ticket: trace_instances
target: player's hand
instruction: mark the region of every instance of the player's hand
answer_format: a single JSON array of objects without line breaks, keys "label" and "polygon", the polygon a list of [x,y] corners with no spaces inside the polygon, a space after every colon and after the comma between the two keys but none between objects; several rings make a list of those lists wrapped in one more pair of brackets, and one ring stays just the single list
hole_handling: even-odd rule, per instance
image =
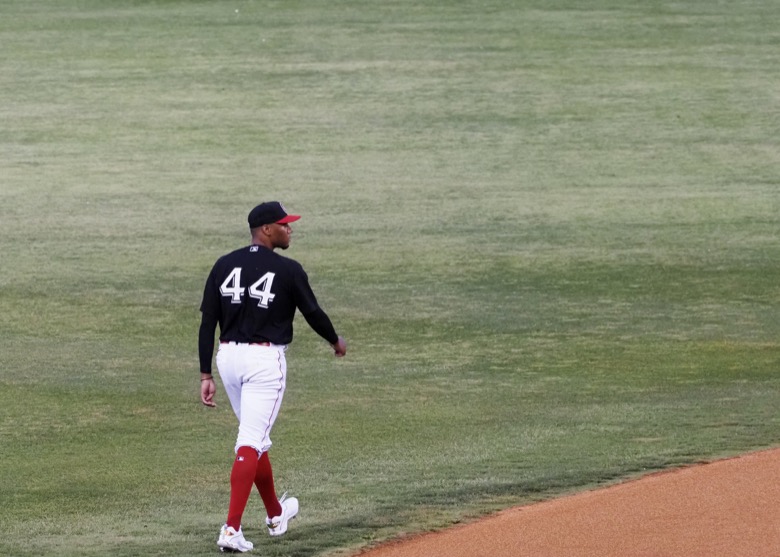
[{"label": "player's hand", "polygon": [[346,342],[343,337],[339,336],[336,343],[332,345],[336,357],[341,357],[345,356],[347,351],[347,347]]},{"label": "player's hand", "polygon": [[216,391],[216,387],[213,378],[202,378],[201,383],[200,389],[201,401],[205,406],[210,407],[216,407],[216,403],[214,402],[214,398]]}]

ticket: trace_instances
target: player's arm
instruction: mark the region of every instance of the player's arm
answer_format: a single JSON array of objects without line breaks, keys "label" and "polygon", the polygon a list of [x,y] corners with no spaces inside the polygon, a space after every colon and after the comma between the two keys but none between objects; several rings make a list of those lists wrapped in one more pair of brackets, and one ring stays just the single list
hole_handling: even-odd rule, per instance
[{"label": "player's arm", "polygon": [[346,354],[347,348],[345,340],[340,336],[336,332],[329,317],[320,307],[303,315],[309,325],[314,331],[331,344],[337,357],[341,357]]},{"label": "player's arm", "polygon": [[294,275],[294,293],[295,303],[311,328],[331,345],[337,358],[346,355],[347,347],[344,338],[337,334],[329,317],[320,307],[312,290],[306,273],[301,266],[296,264]]},{"label": "player's arm", "polygon": [[214,399],[216,388],[213,378],[212,371],[212,361],[215,342],[215,332],[217,323],[217,319],[205,312],[202,315],[198,338],[198,345],[201,375],[200,386],[201,402],[205,405],[211,407],[216,406]]},{"label": "player's arm", "polygon": [[212,269],[207,280],[200,309],[202,313],[201,322],[198,335],[198,348],[201,377],[200,388],[201,401],[205,406],[215,407],[214,398],[216,391],[212,373],[212,362],[215,344],[215,333],[218,322],[221,308],[218,296],[214,294],[216,290],[215,285],[215,276],[217,264]]}]

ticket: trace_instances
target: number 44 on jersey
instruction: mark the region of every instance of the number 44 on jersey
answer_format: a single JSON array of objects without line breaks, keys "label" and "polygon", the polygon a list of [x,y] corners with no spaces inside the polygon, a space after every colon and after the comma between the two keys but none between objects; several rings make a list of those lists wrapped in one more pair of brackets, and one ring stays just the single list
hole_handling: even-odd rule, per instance
[{"label": "number 44 on jersey", "polygon": [[[271,291],[275,274],[271,272],[267,272],[258,280],[248,287],[248,292],[250,297],[258,300],[258,307],[264,308],[268,308],[275,296]],[[220,286],[220,292],[222,296],[230,297],[233,304],[240,304],[245,293],[244,289],[241,285],[241,275],[242,269],[236,266],[229,274]]]}]

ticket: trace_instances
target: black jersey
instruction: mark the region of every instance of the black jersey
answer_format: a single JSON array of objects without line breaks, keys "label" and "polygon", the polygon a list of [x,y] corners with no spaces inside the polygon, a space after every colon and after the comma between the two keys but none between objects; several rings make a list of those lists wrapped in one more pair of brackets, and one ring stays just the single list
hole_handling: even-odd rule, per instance
[{"label": "black jersey", "polygon": [[220,340],[247,343],[270,342],[274,344],[289,344],[293,337],[293,319],[297,308],[305,317],[320,309],[304,270],[298,262],[280,255],[262,246],[252,245],[234,251],[218,259],[211,271],[207,280],[200,310],[205,314],[217,320],[220,327]]}]

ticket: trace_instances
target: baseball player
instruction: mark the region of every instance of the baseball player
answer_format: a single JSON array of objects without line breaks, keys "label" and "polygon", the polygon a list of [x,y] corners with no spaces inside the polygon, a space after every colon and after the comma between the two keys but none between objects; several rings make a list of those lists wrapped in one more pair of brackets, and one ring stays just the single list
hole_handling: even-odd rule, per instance
[{"label": "baseball player", "polygon": [[244,538],[241,526],[242,517],[253,486],[257,487],[266,510],[266,523],[270,536],[280,536],[287,531],[289,521],[297,515],[299,507],[297,498],[277,498],[268,452],[272,444],[269,436],[279,411],[286,385],[286,348],[293,338],[293,319],[297,308],[312,328],[331,345],[337,357],[345,356],[347,349],[344,339],[337,334],[327,314],[321,309],[309,284],[307,275],[299,263],[276,253],[275,249],[287,250],[291,240],[291,223],[299,219],[299,215],[288,214],[280,202],[259,203],[248,215],[252,244],[223,256],[216,261],[206,281],[201,307],[202,317],[198,338],[201,379],[201,402],[213,408],[216,389],[212,374],[212,362],[216,324],[220,327],[219,343],[216,364],[227,395],[239,422],[238,434],[230,479],[230,499],[226,522],[221,529],[217,543],[222,551],[245,552],[253,549],[253,544]]}]

